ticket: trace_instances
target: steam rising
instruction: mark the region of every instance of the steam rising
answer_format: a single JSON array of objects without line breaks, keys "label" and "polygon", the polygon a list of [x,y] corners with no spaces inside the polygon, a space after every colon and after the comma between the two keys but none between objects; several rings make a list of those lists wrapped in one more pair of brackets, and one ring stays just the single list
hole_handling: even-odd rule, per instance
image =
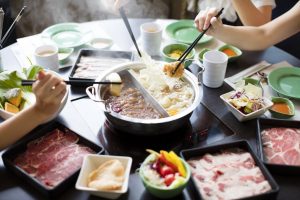
[{"label": "steam rising", "polygon": [[[24,15],[18,26],[18,32],[22,34],[22,36],[26,36],[39,33],[48,26],[58,23],[69,22],[83,22],[113,18],[119,18],[119,16],[114,8],[114,0],[39,0],[24,0],[24,5],[28,6],[27,14]],[[126,5],[124,7],[129,18],[167,18],[169,11],[168,5],[164,1],[150,0],[125,0]],[[13,9],[13,14],[17,12],[22,6],[19,0],[12,0],[11,5]],[[120,1],[124,3],[124,0]]]}]

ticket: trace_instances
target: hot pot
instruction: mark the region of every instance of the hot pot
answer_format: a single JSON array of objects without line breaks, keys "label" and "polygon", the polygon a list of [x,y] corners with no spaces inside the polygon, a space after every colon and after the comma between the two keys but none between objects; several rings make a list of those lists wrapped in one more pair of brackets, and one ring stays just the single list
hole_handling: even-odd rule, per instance
[{"label": "hot pot", "polygon": [[[157,135],[166,134],[176,130],[184,125],[188,122],[190,117],[192,113],[200,103],[201,97],[197,78],[189,71],[185,70],[183,80],[188,82],[191,86],[194,92],[194,101],[188,108],[173,116],[170,116],[158,119],[141,119],[124,116],[111,111],[107,106],[103,98],[104,94],[103,89],[104,85],[95,84],[86,88],[86,93],[88,94],[89,98],[97,102],[100,107],[104,112],[107,119],[114,128],[123,132],[138,135]],[[140,69],[145,68],[146,64],[139,62],[131,62],[119,65],[107,70],[96,79],[96,81],[105,81],[107,76],[112,73],[117,73],[122,71],[131,69],[136,70]]]}]

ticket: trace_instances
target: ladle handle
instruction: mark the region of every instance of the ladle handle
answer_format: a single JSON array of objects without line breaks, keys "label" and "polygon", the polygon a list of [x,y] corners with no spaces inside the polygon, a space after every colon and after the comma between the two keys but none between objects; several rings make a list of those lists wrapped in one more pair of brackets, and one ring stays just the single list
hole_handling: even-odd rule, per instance
[{"label": "ladle handle", "polygon": [[204,65],[200,62],[198,63],[200,70],[197,75],[198,83],[198,85],[201,85],[202,83],[203,77],[203,73],[205,70]]},{"label": "ladle handle", "polygon": [[93,86],[90,86],[86,88],[86,93],[90,99],[96,102],[100,103],[100,107],[104,112],[108,112],[109,114],[110,110],[108,110],[105,104],[105,101],[100,99],[97,95],[96,90],[97,89]]}]

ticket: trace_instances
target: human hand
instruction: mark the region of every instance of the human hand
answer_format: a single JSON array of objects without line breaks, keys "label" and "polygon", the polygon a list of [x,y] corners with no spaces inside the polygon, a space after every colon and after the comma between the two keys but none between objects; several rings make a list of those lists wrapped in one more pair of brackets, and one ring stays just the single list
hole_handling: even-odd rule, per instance
[{"label": "human hand", "polygon": [[130,1],[128,0],[113,0],[115,1],[114,5],[114,9],[117,10],[119,10],[120,7],[122,7]]},{"label": "human hand", "polygon": [[218,11],[216,8],[209,8],[205,10],[201,10],[196,17],[194,21],[195,24],[197,28],[200,32],[202,32],[208,28],[212,18],[217,15]]},{"label": "human hand", "polygon": [[216,34],[218,30],[220,30],[223,25],[221,19],[214,17],[218,14],[218,10],[215,8],[208,8],[210,9],[203,10],[199,12],[194,21],[197,28],[200,32],[202,32],[208,28],[211,23],[211,26],[209,30],[207,30],[206,34],[211,35],[212,35]]},{"label": "human hand", "polygon": [[42,123],[46,121],[55,115],[59,108],[62,100],[66,92],[66,85],[61,78],[60,78],[53,74],[49,72],[40,71],[38,75],[37,80],[33,85],[33,91],[36,97],[36,101],[33,107],[37,112],[40,118]]}]

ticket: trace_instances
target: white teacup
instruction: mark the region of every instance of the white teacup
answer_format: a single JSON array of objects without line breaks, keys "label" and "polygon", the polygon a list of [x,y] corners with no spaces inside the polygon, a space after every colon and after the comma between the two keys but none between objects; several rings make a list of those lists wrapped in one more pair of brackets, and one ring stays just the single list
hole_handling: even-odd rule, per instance
[{"label": "white teacup", "polygon": [[36,61],[36,64],[54,71],[58,71],[59,67],[58,50],[58,49],[56,46],[52,45],[43,45],[38,47],[37,47],[34,52],[34,56]]},{"label": "white teacup", "polygon": [[142,42],[142,46],[144,51],[151,56],[159,55],[160,53],[160,48],[162,41],[162,28],[159,24],[152,22],[148,22],[150,23],[145,23],[140,26],[141,36]]},{"label": "white teacup", "polygon": [[199,72],[198,77],[201,75],[202,76],[201,81],[205,86],[212,88],[217,88],[221,86],[222,86],[225,76],[228,60],[228,56],[222,52],[215,50],[211,50],[206,52],[203,56],[203,63],[202,67],[203,69]]}]

